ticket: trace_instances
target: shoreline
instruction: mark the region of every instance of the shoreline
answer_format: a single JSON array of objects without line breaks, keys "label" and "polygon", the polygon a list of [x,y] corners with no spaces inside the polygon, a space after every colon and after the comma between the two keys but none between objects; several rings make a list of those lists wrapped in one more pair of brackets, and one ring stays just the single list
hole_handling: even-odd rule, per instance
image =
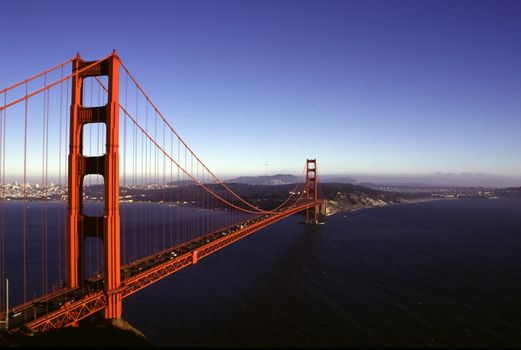
[{"label": "shoreline", "polygon": [[[416,204],[435,201],[450,201],[470,199],[483,200],[491,200],[506,199],[510,198],[480,198],[466,197],[464,198],[426,198],[412,199],[407,201],[401,202],[386,203],[379,205],[371,205],[360,207],[343,210],[338,211],[328,214],[324,214],[325,217],[330,217],[335,215],[345,213],[343,214],[351,213],[362,210],[375,208],[392,206],[399,205]],[[520,197],[516,199],[521,199]]]},{"label": "shoreline", "polygon": [[[402,202],[391,202],[393,203],[386,202],[385,204],[377,205],[371,205],[343,210],[337,211],[323,216],[328,217],[343,213],[350,213],[366,209],[370,209],[375,208],[392,206],[399,205],[415,204],[434,201],[443,201],[445,200],[450,201],[454,200],[469,199],[467,198],[419,198],[417,199],[413,199]],[[480,198],[483,199],[488,199],[486,198]]]}]

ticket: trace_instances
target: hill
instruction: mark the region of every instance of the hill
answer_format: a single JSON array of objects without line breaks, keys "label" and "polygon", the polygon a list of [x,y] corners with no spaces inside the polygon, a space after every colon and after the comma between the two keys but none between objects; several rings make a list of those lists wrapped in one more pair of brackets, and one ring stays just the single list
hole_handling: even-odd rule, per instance
[{"label": "hill", "polygon": [[278,185],[291,184],[299,182],[300,180],[299,178],[293,175],[289,174],[279,174],[271,176],[243,176],[229,180],[225,181],[227,183],[234,183],[254,185]]},{"label": "hill", "polygon": [[91,317],[91,318],[80,321],[78,327],[68,327],[56,329],[41,333],[33,333],[29,331],[12,334],[0,334],[0,347],[93,347],[97,348],[104,347],[151,347],[153,346],[140,331],[135,328],[123,319],[113,319],[107,320]]}]

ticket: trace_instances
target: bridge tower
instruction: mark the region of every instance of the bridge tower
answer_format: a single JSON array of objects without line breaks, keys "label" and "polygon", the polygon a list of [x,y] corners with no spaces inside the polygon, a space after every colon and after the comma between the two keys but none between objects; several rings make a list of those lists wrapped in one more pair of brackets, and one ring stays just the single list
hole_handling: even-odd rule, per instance
[{"label": "bridge tower", "polygon": [[[317,170],[316,159],[307,159],[306,164],[306,183],[305,187],[306,195],[306,200],[308,203],[318,200],[318,187]],[[320,211],[319,205],[306,209],[306,223],[311,224],[318,224],[318,220]]]},{"label": "bridge tower", "polygon": [[[106,295],[107,305],[105,312],[105,318],[120,318],[122,311],[122,299],[120,289],[120,228],[119,205],[119,105],[119,59],[114,49],[113,55],[72,77],[72,99],[70,119],[70,139],[68,163],[68,212],[66,246],[67,253],[66,264],[66,282],[68,288],[79,288],[85,279],[84,252],[85,241],[87,237],[96,237],[103,242],[104,266],[104,291]],[[104,179],[104,216],[89,216],[84,213],[83,199],[83,186],[84,176],[99,173]],[[108,102],[105,106],[89,107],[83,107],[83,82],[86,77],[108,76]],[[83,127],[89,123],[105,123],[106,129],[106,143],[105,154],[98,156],[83,156]],[[73,73],[93,63],[81,60],[79,53],[72,63]]]}]

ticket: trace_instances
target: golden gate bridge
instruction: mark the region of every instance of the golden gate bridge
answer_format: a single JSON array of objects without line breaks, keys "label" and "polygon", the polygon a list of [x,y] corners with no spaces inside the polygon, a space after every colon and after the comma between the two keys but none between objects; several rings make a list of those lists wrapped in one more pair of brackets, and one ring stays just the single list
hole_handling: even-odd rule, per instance
[{"label": "golden gate bridge", "polygon": [[[267,226],[296,213],[305,213],[307,223],[317,224],[323,202],[319,193],[316,159],[307,159],[302,180],[272,208],[265,208],[261,197],[254,203],[240,195],[213,173],[196,155],[175,130],[115,52],[97,61],[85,61],[78,55],[62,63],[0,91],[0,282],[0,319],[5,330],[17,331],[23,327],[39,332],[75,325],[81,320],[100,311],[107,318],[121,318],[122,300],[146,287]],[[21,181],[12,181],[17,175]]]}]

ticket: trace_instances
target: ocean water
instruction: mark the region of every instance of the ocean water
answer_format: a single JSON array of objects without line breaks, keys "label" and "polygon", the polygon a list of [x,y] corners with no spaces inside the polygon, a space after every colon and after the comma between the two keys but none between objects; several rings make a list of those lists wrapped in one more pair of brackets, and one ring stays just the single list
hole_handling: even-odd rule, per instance
[{"label": "ocean water", "polygon": [[[0,248],[5,250],[6,254],[0,261],[0,281],[9,278],[10,296],[10,306],[23,304],[24,300],[31,301],[63,286],[65,282],[65,239],[67,212],[67,203],[63,201],[17,201],[0,202]],[[120,203],[121,235],[121,265],[129,263],[197,237],[195,233],[210,232],[252,216],[248,214],[227,212],[197,208],[171,206],[159,203],[139,202],[135,203]],[[92,277],[103,272],[103,242],[95,237],[86,237],[84,244],[86,277]],[[103,216],[103,202],[87,202],[84,207],[86,214],[94,216]],[[4,286],[3,281],[0,285],[0,311],[4,310]],[[27,278],[24,285],[24,272]],[[24,223],[24,206],[25,208],[25,226]],[[24,297],[24,286],[26,290]]]},{"label": "ocean water", "polygon": [[302,217],[295,216],[279,222],[232,245],[124,300],[123,317],[140,330],[157,346],[323,346],[504,347],[521,347],[521,200],[448,200],[390,206],[337,214],[328,218],[325,225],[305,226]]},{"label": "ocean water", "polygon": [[[286,346],[419,347],[521,347],[521,200],[511,199],[492,200],[466,199],[462,200],[444,200],[366,209],[327,217],[325,225],[305,225],[303,216],[289,217],[221,250],[125,299],[123,303],[123,318],[142,331],[152,343],[158,346]],[[65,231],[56,222],[64,222],[65,204],[30,202],[28,212],[28,272],[41,277],[41,246],[30,243],[45,233],[52,244],[61,245],[58,236]],[[20,202],[5,204],[3,220],[8,224],[8,248],[20,247]],[[147,225],[146,218],[131,214],[136,208],[140,213],[155,212],[158,204],[122,205],[128,227]],[[20,276],[20,255],[13,255],[7,258],[7,270],[12,276]],[[20,302],[22,284],[13,277],[10,282],[12,300]],[[57,256],[55,248],[49,248],[48,263],[58,267],[64,256]],[[49,212],[49,232],[41,232],[42,210]],[[41,281],[35,280],[28,287],[28,298],[41,287]],[[49,271],[49,280],[60,280],[60,273]]]}]

